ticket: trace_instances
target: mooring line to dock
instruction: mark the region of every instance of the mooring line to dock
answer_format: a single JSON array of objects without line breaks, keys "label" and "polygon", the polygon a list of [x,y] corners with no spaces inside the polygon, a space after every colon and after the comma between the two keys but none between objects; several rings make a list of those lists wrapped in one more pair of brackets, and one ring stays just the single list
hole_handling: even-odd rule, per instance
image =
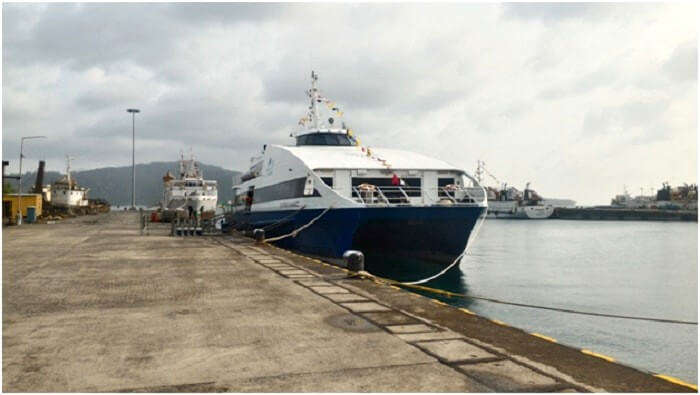
[{"label": "mooring line to dock", "polygon": [[295,216],[300,212],[306,207],[306,205],[302,205],[299,209],[293,212],[289,215],[283,218],[278,221],[268,225],[262,228],[266,232],[277,227],[281,225],[286,221]]},{"label": "mooring line to dock", "polygon": [[297,234],[303,230],[309,227],[329,211],[333,206],[331,205],[322,212],[317,216],[313,218],[310,222],[287,234],[271,238],[264,239],[264,242],[272,242],[276,241],[281,240],[288,237],[296,237]]},{"label": "mooring line to dock", "polygon": [[401,282],[376,276],[366,272],[366,275],[384,282],[391,285],[396,285],[420,290],[450,297],[468,298],[486,301],[494,303],[522,307],[561,312],[566,313],[593,316],[656,322],[689,325],[698,325],[698,321],[691,321],[657,318],[651,317],[633,316],[603,313],[590,312],[570,309],[514,302],[485,297],[452,292],[414,284]]},{"label": "mooring line to dock", "polygon": [[485,222],[483,216],[479,218],[482,220],[478,224],[472,231],[468,239],[466,248],[451,264],[444,269],[438,273],[430,277],[415,281],[409,282],[404,282],[400,284],[407,285],[416,285],[425,283],[441,276],[444,274],[460,262],[462,258],[468,254],[469,249],[473,243],[471,241],[475,238],[484,222]]}]

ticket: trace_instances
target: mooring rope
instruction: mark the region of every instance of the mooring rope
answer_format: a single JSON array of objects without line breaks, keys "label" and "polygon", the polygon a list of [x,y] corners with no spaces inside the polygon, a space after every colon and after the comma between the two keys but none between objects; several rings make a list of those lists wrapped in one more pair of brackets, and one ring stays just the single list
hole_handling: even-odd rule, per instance
[{"label": "mooring rope", "polygon": [[590,312],[571,309],[539,305],[508,301],[480,296],[452,292],[409,283],[403,283],[398,281],[377,276],[365,272],[362,274],[391,285],[397,285],[443,295],[450,297],[457,297],[475,299],[500,304],[529,308],[554,311],[566,313],[583,315],[646,321],[666,323],[692,325],[698,325],[698,321],[691,321],[650,317],[636,316]]},{"label": "mooring rope", "polygon": [[481,221],[473,231],[473,234],[468,238],[468,242],[466,247],[464,251],[448,266],[444,269],[438,273],[430,277],[415,281],[409,282],[404,282],[400,284],[407,285],[415,285],[425,283],[441,276],[448,271],[454,266],[458,264],[463,257],[468,253],[469,249],[472,245],[471,240],[477,236],[479,231],[485,220],[480,217]]},{"label": "mooring rope", "polygon": [[289,233],[284,235],[271,238],[267,238],[263,241],[268,242],[272,242],[276,241],[281,240],[288,237],[296,237],[297,234],[303,230],[309,227],[329,211],[333,206],[331,205],[318,215],[306,224]]},{"label": "mooring rope", "polygon": [[286,221],[291,218],[295,216],[302,210],[307,206],[303,205],[297,210],[293,212],[289,215],[283,218],[278,221],[261,228],[267,232],[267,231],[275,228],[281,225]]}]

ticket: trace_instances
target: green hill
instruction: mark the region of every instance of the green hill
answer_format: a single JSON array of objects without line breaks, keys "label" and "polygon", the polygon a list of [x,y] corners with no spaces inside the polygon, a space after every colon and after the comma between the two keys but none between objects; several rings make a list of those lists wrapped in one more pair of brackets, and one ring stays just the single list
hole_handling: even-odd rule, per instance
[{"label": "green hill", "polygon": [[[114,205],[131,205],[131,166],[123,167],[110,167],[79,171],[71,171],[72,175],[77,181],[79,185],[90,189],[89,198],[102,198]],[[169,169],[174,176],[178,170],[178,162],[152,162],[152,163],[136,165],[136,205],[154,206],[162,199],[163,189],[162,177]],[[198,163],[205,179],[217,180],[218,184],[218,202],[223,203],[232,199],[233,176],[239,176],[240,172],[229,170],[216,166]],[[35,183],[36,171],[23,174],[22,187],[23,191],[29,191]],[[60,178],[63,174],[49,170],[44,176],[44,184],[51,184]],[[16,189],[18,184],[16,180],[6,180]]]}]

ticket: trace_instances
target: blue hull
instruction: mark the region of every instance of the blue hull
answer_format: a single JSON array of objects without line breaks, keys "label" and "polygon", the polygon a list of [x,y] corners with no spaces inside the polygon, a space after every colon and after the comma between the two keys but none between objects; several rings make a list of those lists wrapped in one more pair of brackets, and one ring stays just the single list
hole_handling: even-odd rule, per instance
[{"label": "blue hull", "polygon": [[[388,253],[426,260],[446,265],[451,263],[466,247],[469,237],[479,218],[485,211],[486,207],[402,207],[352,208],[331,209],[313,224],[299,233],[296,237],[289,237],[274,243],[280,247],[329,258],[340,258],[344,252],[350,249],[359,250],[365,253]],[[267,238],[286,234],[308,223],[322,212],[322,208],[307,210],[259,211],[248,212],[240,211],[233,215],[233,227],[239,230],[265,229]]]}]

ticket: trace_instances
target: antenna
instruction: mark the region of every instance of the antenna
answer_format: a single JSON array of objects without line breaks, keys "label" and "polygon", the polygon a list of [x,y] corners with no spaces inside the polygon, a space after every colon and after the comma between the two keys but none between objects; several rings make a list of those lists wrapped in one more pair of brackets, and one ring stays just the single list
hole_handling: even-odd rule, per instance
[{"label": "antenna", "polygon": [[319,95],[317,85],[318,75],[312,69],[311,76],[312,81],[311,96],[311,104],[312,116],[315,130],[320,128],[319,121],[319,117],[318,108],[317,104]]},{"label": "antenna", "polygon": [[477,160],[477,168],[475,174],[477,181],[480,184],[482,184],[483,176],[483,167],[484,163],[480,160]]}]

